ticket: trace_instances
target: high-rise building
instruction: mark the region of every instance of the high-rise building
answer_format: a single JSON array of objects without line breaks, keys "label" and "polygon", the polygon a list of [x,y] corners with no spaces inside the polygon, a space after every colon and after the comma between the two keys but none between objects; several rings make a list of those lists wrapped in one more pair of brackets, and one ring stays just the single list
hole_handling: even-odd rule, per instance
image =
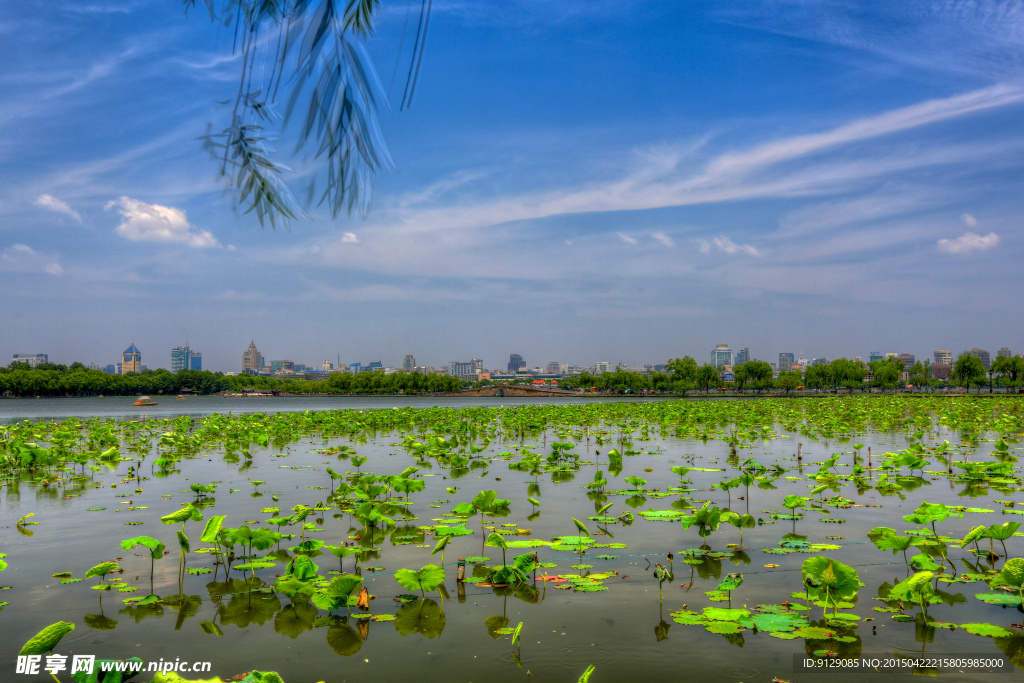
[{"label": "high-rise building", "polygon": [[370,371],[381,370],[385,369],[381,361],[371,361],[364,369],[366,371]]},{"label": "high-rise building", "polygon": [[738,351],[737,351],[733,360],[733,364],[734,366],[743,364],[750,361],[750,354],[748,348],[744,348]]},{"label": "high-rise building", "polygon": [[715,349],[711,352],[711,364],[716,368],[726,365],[732,365],[732,350],[725,344],[718,344]]},{"label": "high-rise building", "polygon": [[915,363],[915,354],[905,354],[907,353],[898,355],[899,360],[903,362],[906,371],[909,371]]},{"label": "high-rise building", "polygon": [[546,374],[560,374],[560,364],[556,361],[552,361],[547,364],[546,369]]},{"label": "high-rise building", "polygon": [[1003,347],[999,349],[997,356],[1009,358],[1012,357],[1011,349],[1008,347]]},{"label": "high-rise building", "polygon": [[778,370],[780,372],[789,370],[794,363],[795,357],[793,353],[779,353]]},{"label": "high-rise building", "polygon": [[126,374],[129,372],[142,372],[141,353],[137,347],[132,343],[130,347],[123,352],[121,366],[119,374]]},{"label": "high-rise building", "polygon": [[473,367],[473,372],[478,374],[483,371],[483,363],[482,359],[476,358],[472,358],[470,361]]},{"label": "high-rise building", "polygon": [[255,345],[253,340],[242,356],[242,371],[259,371],[264,366],[264,358]]},{"label": "high-rise building", "polygon": [[933,352],[933,364],[950,365],[952,364],[952,354],[950,350],[937,350]]},{"label": "high-rise building", "polygon": [[598,374],[606,373],[611,371],[611,365],[610,361],[598,361],[595,365],[595,372]]},{"label": "high-rise building", "polygon": [[869,363],[872,363],[878,361],[884,360],[885,356],[882,352],[878,351],[871,351],[869,354]]},{"label": "high-rise building", "polygon": [[334,369],[334,364],[328,360],[324,360],[321,365],[321,372],[332,372]]},{"label": "high-rise building", "polygon": [[987,371],[990,368],[991,362],[989,351],[976,347],[971,349],[970,355],[979,358]]},{"label": "high-rise building", "polygon": [[411,354],[405,356],[403,361],[402,368],[403,372],[410,373],[414,372],[416,367],[415,357]]},{"label": "high-rise building", "polygon": [[13,354],[13,358],[12,362],[26,363],[32,368],[34,368],[41,364],[48,362],[48,354]]},{"label": "high-rise building", "polygon": [[185,346],[173,348],[171,352],[171,372],[176,373],[182,370],[202,370],[202,356],[200,352],[196,352],[191,350],[187,342]]},{"label": "high-rise building", "polygon": [[510,354],[510,359],[507,368],[508,372],[514,373],[526,369],[527,365],[521,355],[513,353],[514,354]]}]

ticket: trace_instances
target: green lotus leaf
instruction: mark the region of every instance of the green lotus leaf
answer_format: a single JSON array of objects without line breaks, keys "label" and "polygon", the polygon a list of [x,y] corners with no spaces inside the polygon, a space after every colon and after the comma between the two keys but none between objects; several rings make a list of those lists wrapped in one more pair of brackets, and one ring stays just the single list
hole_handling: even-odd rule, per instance
[{"label": "green lotus leaf", "polygon": [[445,616],[443,611],[434,600],[416,600],[402,605],[397,612],[394,623],[397,632],[403,636],[419,633],[424,637],[430,639],[440,636],[444,629],[445,623]]},{"label": "green lotus leaf", "polygon": [[63,621],[59,621],[46,627],[40,631],[25,643],[18,654],[21,655],[27,655],[44,654],[53,650],[53,649],[65,635],[75,629],[75,624]]},{"label": "green lotus leaf", "polygon": [[971,634],[980,636],[991,637],[1000,637],[1004,638],[1016,635],[1015,632],[1002,627],[986,623],[969,623],[965,624],[960,624],[959,627]]}]

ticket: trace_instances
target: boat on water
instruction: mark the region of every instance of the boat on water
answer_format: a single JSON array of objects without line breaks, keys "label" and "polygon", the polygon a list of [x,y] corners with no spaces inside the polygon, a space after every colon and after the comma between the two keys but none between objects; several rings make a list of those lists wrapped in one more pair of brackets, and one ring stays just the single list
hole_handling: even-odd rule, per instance
[{"label": "boat on water", "polygon": [[176,400],[185,400],[186,397],[182,395],[177,395],[176,398]]},{"label": "boat on water", "polygon": [[142,396],[132,404],[135,406],[151,406],[158,405],[157,401],[153,401],[150,396]]}]

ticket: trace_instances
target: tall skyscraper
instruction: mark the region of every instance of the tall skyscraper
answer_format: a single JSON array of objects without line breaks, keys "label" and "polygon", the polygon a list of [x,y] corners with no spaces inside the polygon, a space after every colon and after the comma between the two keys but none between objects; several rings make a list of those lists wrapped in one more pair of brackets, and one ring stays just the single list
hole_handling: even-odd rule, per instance
[{"label": "tall skyscraper", "polygon": [[716,368],[726,365],[732,365],[732,350],[725,344],[718,344],[715,349],[711,352],[711,364]]},{"label": "tall skyscraper", "polygon": [[790,370],[794,363],[795,357],[793,353],[779,353],[778,370],[780,372]]},{"label": "tall skyscraper", "polygon": [[129,372],[142,372],[141,353],[137,347],[132,343],[130,347],[123,352],[121,366],[119,374],[126,374]]},{"label": "tall skyscraper", "polygon": [[952,364],[952,354],[950,350],[937,350],[933,352],[933,364],[950,365]]},{"label": "tall skyscraper", "polygon": [[514,354],[510,354],[510,359],[507,368],[508,372],[516,372],[527,369],[527,365],[521,355],[513,353]]},{"label": "tall skyscraper", "polygon": [[252,339],[249,346],[242,356],[242,371],[260,371],[264,365],[264,359],[262,355],[258,350]]},{"label": "tall skyscraper", "polygon": [[171,372],[176,373],[182,370],[202,370],[202,356],[200,352],[192,351],[188,343],[185,346],[173,348],[171,352]]},{"label": "tall skyscraper", "polygon": [[560,364],[556,361],[552,361],[547,364],[546,369],[546,374],[560,374]]},{"label": "tall skyscraper", "polygon": [[737,351],[733,360],[733,365],[740,365],[750,361],[750,354],[748,348],[744,348],[738,351]]},{"label": "tall skyscraper", "polygon": [[482,359],[476,358],[472,358],[470,362],[471,362],[473,368],[473,372],[478,374],[483,371],[483,365]]},{"label": "tall skyscraper", "polygon": [[403,372],[410,373],[415,371],[416,364],[414,356],[411,353],[405,356],[403,361],[402,368]]},{"label": "tall skyscraper", "polygon": [[970,354],[971,355],[980,359],[986,370],[990,369],[991,363],[989,351],[976,347],[971,349]]},{"label": "tall skyscraper", "polygon": [[999,349],[997,355],[999,356],[1008,358],[1012,357],[1011,349],[1008,347],[1003,347]]}]

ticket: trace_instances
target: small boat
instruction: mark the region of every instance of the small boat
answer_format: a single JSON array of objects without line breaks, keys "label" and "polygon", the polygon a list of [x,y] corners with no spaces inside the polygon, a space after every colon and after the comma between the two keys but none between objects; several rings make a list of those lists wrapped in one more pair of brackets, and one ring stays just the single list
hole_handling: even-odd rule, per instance
[{"label": "small boat", "polygon": [[135,406],[153,406],[158,404],[157,402],[152,400],[149,396],[142,396],[132,404]]},{"label": "small boat", "polygon": [[176,400],[185,400],[186,397],[181,395],[177,395],[179,396],[176,396]]}]

